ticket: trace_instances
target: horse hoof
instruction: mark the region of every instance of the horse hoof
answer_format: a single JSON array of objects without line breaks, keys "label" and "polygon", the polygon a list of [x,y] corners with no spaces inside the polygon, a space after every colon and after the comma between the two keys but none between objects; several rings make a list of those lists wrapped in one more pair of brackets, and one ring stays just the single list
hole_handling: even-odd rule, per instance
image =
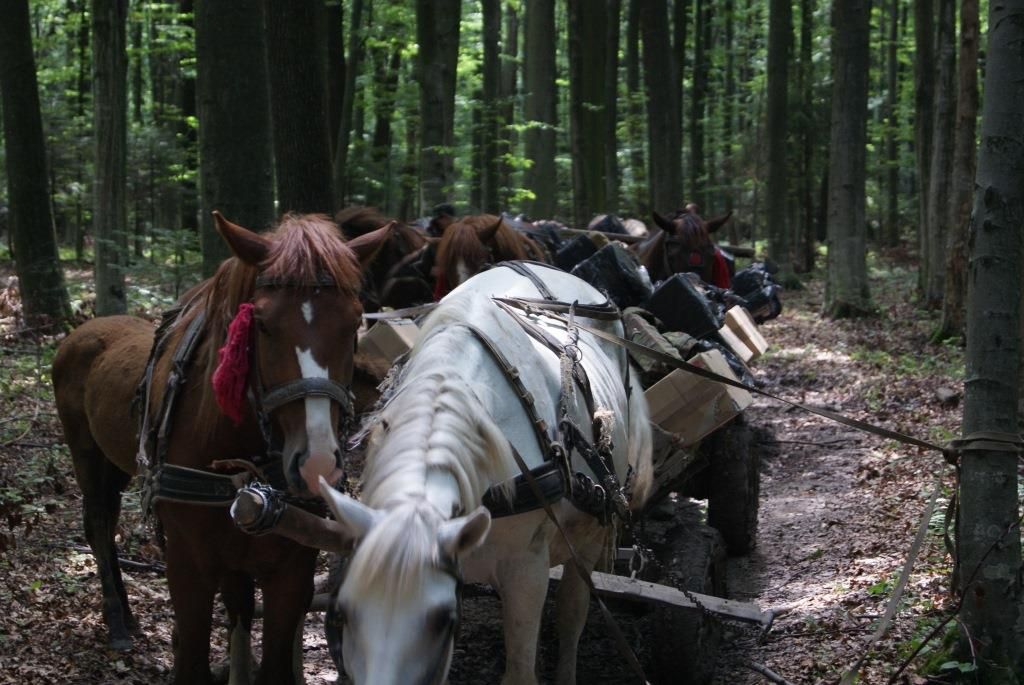
[{"label": "horse hoof", "polygon": [[127,652],[131,650],[133,645],[133,641],[130,637],[124,636],[122,637],[112,637],[109,639],[108,646],[111,650],[119,652]]}]

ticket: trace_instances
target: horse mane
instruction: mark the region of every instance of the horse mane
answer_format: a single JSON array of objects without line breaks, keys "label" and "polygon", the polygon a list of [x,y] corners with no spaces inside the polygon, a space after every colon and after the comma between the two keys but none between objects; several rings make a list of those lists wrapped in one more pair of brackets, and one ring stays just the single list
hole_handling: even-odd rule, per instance
[{"label": "horse mane", "polygon": [[[252,299],[257,275],[289,281],[315,283],[318,276],[326,274],[332,278],[341,292],[356,297],[361,285],[361,268],[355,255],[344,243],[337,226],[324,214],[286,214],[275,228],[262,235],[270,241],[269,253],[257,268],[233,256],[221,263],[214,275],[186,292],[179,301],[185,304],[185,309],[174,326],[177,331],[184,331],[200,312],[205,313],[204,336],[197,353],[196,366],[203,374],[204,387],[209,387],[210,378],[218,362],[218,352],[224,343],[228,326],[236,315],[239,305]],[[211,425],[196,427],[200,434],[211,434],[212,425],[219,413],[208,409],[216,407],[211,392],[203,394],[202,416],[210,417]]]},{"label": "horse mane", "polygon": [[698,215],[691,213],[681,213],[672,220],[676,227],[675,237],[679,240],[684,249],[692,251],[712,247],[713,243],[711,239],[705,223]]},{"label": "horse mane", "polygon": [[344,235],[349,239],[363,235],[380,227],[390,222],[392,219],[383,215],[377,208],[370,206],[353,205],[338,211],[335,215],[334,221],[341,229]]},{"label": "horse mane", "polygon": [[456,265],[461,262],[475,273],[493,257],[494,261],[521,260],[537,254],[523,243],[530,240],[502,221],[494,236],[494,247],[491,251],[479,238],[478,232],[494,225],[500,218],[494,215],[485,214],[461,218],[446,229],[438,247],[436,262],[439,269],[445,276],[450,284],[457,282]]},{"label": "horse mane", "polygon": [[457,368],[440,368],[432,362],[452,356],[444,346],[431,354],[426,372],[406,380],[393,400],[383,409],[370,438],[370,446],[362,477],[362,499],[368,506],[388,512],[367,535],[350,561],[345,583],[356,597],[383,579],[396,583],[386,594],[397,599],[422,588],[422,575],[438,564],[437,526],[445,517],[422,497],[423,485],[430,471],[441,471],[451,475],[458,485],[462,502],[468,509],[478,505],[490,483],[503,481],[516,471],[507,438],[489,417],[480,416],[480,402],[459,383]]}]

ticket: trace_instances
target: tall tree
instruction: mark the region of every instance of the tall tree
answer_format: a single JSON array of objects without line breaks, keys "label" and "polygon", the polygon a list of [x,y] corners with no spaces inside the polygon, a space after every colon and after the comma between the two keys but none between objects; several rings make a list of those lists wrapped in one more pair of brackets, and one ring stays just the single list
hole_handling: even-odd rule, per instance
[{"label": "tall tree", "polygon": [[0,24],[0,103],[3,115],[6,169],[10,204],[9,223],[13,241],[15,266],[18,277],[25,323],[32,327],[61,326],[70,316],[68,296],[59,259],[48,188],[45,146],[27,0],[2,0],[0,7],[4,19]]},{"label": "tall tree", "polygon": [[243,0],[227,3],[216,0],[195,0],[195,31],[197,65],[201,203],[201,241],[204,275],[211,275],[222,261],[230,255],[226,245],[214,228],[211,212],[216,209],[232,220],[249,227],[262,228],[273,221],[273,165],[266,55],[263,28],[263,9],[260,0]]},{"label": "tall tree", "polygon": [[421,210],[450,200],[454,181],[453,159],[455,87],[461,17],[461,0],[416,0],[417,39],[419,46],[420,121],[420,170]]},{"label": "tall tree", "polygon": [[644,76],[647,99],[649,171],[649,200],[651,209],[662,212],[670,211],[682,205],[681,188],[681,131],[678,112],[680,96],[676,89],[663,87],[665,83],[676,83],[675,61],[664,58],[670,51],[666,0],[640,0],[640,24],[642,33]]},{"label": "tall tree", "polygon": [[264,0],[267,59],[269,77],[272,127],[278,204],[280,211],[315,212],[333,213],[335,205],[332,189],[332,166],[327,125],[326,65],[324,60],[326,33],[323,29],[321,0],[291,0],[286,3],[273,0]]},{"label": "tall tree", "polygon": [[694,48],[692,82],[690,133],[690,178],[691,196],[689,200],[704,208],[706,203],[707,169],[705,155],[705,121],[710,80],[711,58],[711,6],[709,0],[695,0],[694,24]]},{"label": "tall tree", "polygon": [[392,128],[402,53],[401,44],[374,47],[375,78],[374,83],[374,127],[371,145],[371,158],[374,180],[367,190],[367,204],[384,207],[392,214],[392,178],[394,174],[391,152],[393,134]]},{"label": "tall tree", "polygon": [[526,127],[524,138],[525,157],[531,163],[525,172],[524,185],[534,195],[527,212],[534,218],[548,218],[554,216],[557,206],[556,193],[557,189],[555,159],[557,116],[556,66],[555,62],[557,39],[555,33],[555,0],[527,0],[525,10],[524,87],[524,116]]},{"label": "tall tree", "polygon": [[517,2],[508,0],[505,4],[504,15],[504,30],[501,54],[501,73],[499,93],[499,140],[498,151],[500,160],[499,165],[499,198],[502,207],[507,207],[511,199],[513,166],[510,161],[516,143],[515,118],[515,103],[517,95],[517,83],[519,67],[519,27],[520,23]]},{"label": "tall tree", "polygon": [[125,40],[127,12],[127,0],[92,0],[93,59],[93,107],[95,162],[93,221],[95,246],[94,265],[96,288],[96,312],[100,316],[125,313],[127,307],[125,284],[125,268],[128,258],[126,195],[127,107],[127,64]]},{"label": "tall tree", "polygon": [[607,6],[605,2],[593,2],[585,0],[568,0],[570,87],[570,139],[573,181],[573,213],[576,226],[585,226],[592,214],[608,211],[605,180],[606,118],[608,114],[605,104],[605,45],[607,26]]},{"label": "tall tree", "polygon": [[799,180],[800,216],[799,244],[795,250],[797,267],[806,273],[814,268],[816,252],[815,207],[814,197],[816,181],[815,176],[815,154],[819,135],[815,125],[817,120],[813,86],[813,14],[817,3],[813,0],[800,0],[800,36],[799,81],[800,115],[798,119],[801,155]]},{"label": "tall tree", "polygon": [[606,25],[605,54],[605,116],[605,194],[607,211],[617,213],[619,209],[619,174],[617,158],[618,147],[617,132],[617,115],[619,55],[619,42],[621,7],[621,0],[606,0],[608,16]]},{"label": "tall tree", "polygon": [[499,44],[501,36],[501,0],[481,0],[483,19],[483,29],[482,44],[483,48],[482,69],[483,96],[481,104],[481,152],[479,174],[481,182],[481,210],[496,215],[499,211],[499,165],[498,142],[500,124],[499,107],[501,68]]},{"label": "tall tree", "polygon": [[979,13],[978,0],[963,0],[960,12],[960,47],[957,84],[955,134],[953,154],[951,190],[948,200],[948,229],[945,286],[942,308],[942,319],[935,337],[940,338],[964,335],[966,322],[967,272],[967,229],[970,219],[975,171],[976,124],[978,109],[977,73],[979,42]]},{"label": "tall tree", "polygon": [[780,276],[784,282],[792,281],[793,265],[791,230],[786,214],[788,195],[788,175],[787,144],[789,107],[788,78],[792,41],[792,0],[771,0],[770,5],[767,74],[767,131],[768,141],[767,218],[769,233],[769,255],[779,264]]},{"label": "tall tree", "polygon": [[[1020,75],[1024,73],[1024,20],[1024,0],[1006,0],[989,4],[985,91],[971,233],[963,435],[985,430],[1003,434],[1011,440],[1019,436],[1017,420],[1021,347],[1020,326],[1021,306],[1019,294],[1024,263],[1024,114],[1024,90],[1020,86]],[[966,658],[977,655],[979,683],[1015,683],[1024,669],[1024,633],[1021,620],[1024,598],[1020,582],[1021,544],[1018,523],[1018,452],[994,450],[983,442],[963,451],[959,489],[960,518],[957,537],[960,567],[960,592],[964,599],[960,614],[962,650]]]},{"label": "tall tree", "polygon": [[[927,202],[929,195],[929,183],[931,163],[935,77],[934,48],[934,0],[914,0],[914,29],[915,43],[914,64],[915,102],[914,115],[915,124],[914,141],[916,165],[918,212],[918,244],[922,265],[928,252],[928,219]],[[924,290],[925,271],[922,267],[919,272],[918,288]]]},{"label": "tall tree", "polygon": [[886,211],[882,234],[884,244],[893,248],[899,241],[899,218],[898,214],[899,196],[899,162],[897,141],[898,123],[896,119],[899,100],[899,59],[898,55],[900,0],[890,0],[888,10],[888,37],[886,43],[886,90],[885,113]]},{"label": "tall tree", "polygon": [[955,24],[956,0],[938,0],[938,20],[936,26],[936,46],[937,66],[930,161],[927,206],[927,250],[922,255],[922,266],[924,270],[923,300],[927,307],[939,308],[943,296],[946,259],[947,226],[952,177],[952,165],[956,103],[956,29]]},{"label": "tall tree", "polygon": [[333,181],[336,204],[340,207],[347,202],[349,192],[348,183],[349,178],[348,159],[356,95],[356,80],[362,64],[365,44],[363,21],[364,0],[352,0],[348,55],[345,67],[345,77],[339,118],[337,122],[330,121],[330,125],[337,125],[337,130],[334,139],[336,143],[333,156]]},{"label": "tall tree", "polygon": [[640,84],[640,8],[642,0],[628,0],[626,47],[625,51],[626,81],[626,88],[628,96],[627,127],[630,148],[629,165],[633,183],[632,208],[638,216],[646,216],[649,211],[646,189],[646,175],[643,139],[644,94]]},{"label": "tall tree", "polygon": [[827,315],[837,318],[869,314],[873,311],[867,278],[866,255],[866,219],[865,214],[867,89],[869,68],[870,0],[835,0],[833,7],[833,71],[828,208],[827,212],[828,260],[825,309]]},{"label": "tall tree", "polygon": [[345,59],[344,34],[344,9],[342,0],[325,0],[325,18],[327,73],[328,105],[328,131],[331,136],[331,150],[336,150],[337,136],[341,118],[347,73]]}]

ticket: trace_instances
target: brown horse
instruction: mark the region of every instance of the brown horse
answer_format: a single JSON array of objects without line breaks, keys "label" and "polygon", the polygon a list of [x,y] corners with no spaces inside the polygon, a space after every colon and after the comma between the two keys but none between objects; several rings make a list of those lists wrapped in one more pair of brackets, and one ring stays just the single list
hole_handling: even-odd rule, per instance
[{"label": "brown horse", "polygon": [[434,270],[437,279],[434,294],[436,300],[484,269],[488,265],[510,260],[530,260],[546,262],[550,261],[542,248],[533,240],[508,225],[501,217],[486,214],[460,218],[446,228],[438,248]]},{"label": "brown horse", "polygon": [[679,272],[696,272],[705,282],[727,289],[731,283],[727,265],[710,236],[729,220],[732,213],[706,221],[697,214],[695,206],[689,204],[686,209],[677,211],[671,220],[656,212],[651,212],[658,229],[650,238],[633,246],[642,264],[647,270],[653,282],[662,281]]},{"label": "brown horse", "polygon": [[[432,286],[428,263],[432,257],[427,253],[436,248],[437,240],[408,224],[396,222],[395,228],[364,276],[363,305],[369,311],[375,311],[385,306],[398,309],[430,301],[432,297]],[[351,239],[362,235],[392,221],[373,207],[351,206],[338,212],[334,219],[347,237]]]},{"label": "brown horse", "polygon": [[[180,383],[164,441],[139,453],[140,460],[158,454],[156,462],[210,472],[214,460],[258,460],[262,454],[273,458],[263,468],[279,467],[291,496],[313,498],[318,476],[335,482],[340,475],[342,439],[337,429],[351,409],[347,386],[351,383],[353,350],[363,311],[358,298],[362,269],[388,237],[390,225],[345,243],[327,216],[287,215],[272,233],[258,235],[215,215],[217,227],[235,256],[223,262],[216,274],[184,295],[181,310],[155,350],[149,395],[141,403],[159,409],[169,384]],[[253,610],[253,579],[262,586],[264,600],[263,659],[256,683],[293,683],[301,680],[301,651],[295,643],[311,594],[316,552],[276,536],[252,537],[234,527],[226,506],[202,506],[162,494],[158,488],[155,508],[166,536],[166,570],[175,618],[175,684],[210,683],[209,645],[214,597],[219,588],[232,620],[231,653],[232,683],[247,679],[249,636]],[[112,648],[128,649],[134,624],[120,572],[114,539],[120,508],[120,493],[136,470],[138,406],[132,401],[145,374],[154,338],[153,326],[142,319],[122,316],[90,320],[71,333],[58,349],[52,375],[58,412],[83,496],[85,533],[97,562],[103,593],[103,612]],[[226,365],[234,339],[237,382],[234,395],[215,396],[210,383],[220,358]],[[178,343],[198,330],[195,351],[189,360],[176,359]]]}]

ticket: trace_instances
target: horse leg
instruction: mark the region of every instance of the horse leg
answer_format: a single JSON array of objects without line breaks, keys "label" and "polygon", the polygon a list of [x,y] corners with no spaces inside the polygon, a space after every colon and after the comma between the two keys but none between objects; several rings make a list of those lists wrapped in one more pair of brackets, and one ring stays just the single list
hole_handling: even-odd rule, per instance
[{"label": "horse leg", "polygon": [[253,681],[253,668],[254,664],[251,643],[252,622],[255,609],[255,585],[252,577],[242,573],[233,573],[226,576],[222,584],[221,592],[228,616],[229,646],[229,656],[228,685],[250,685]]},{"label": "horse leg", "polygon": [[261,581],[264,604],[262,661],[255,685],[302,685],[304,678],[302,663],[301,636],[306,612],[312,598],[313,590],[312,580],[316,554],[310,549],[308,564],[297,560],[291,568]]},{"label": "horse leg", "polygon": [[506,655],[505,672],[502,679],[502,685],[533,685],[537,684],[536,667],[536,656],[540,622],[548,585],[548,556],[542,552],[530,557],[519,557],[504,561],[498,569],[499,592],[502,599],[503,624]]},{"label": "horse leg", "polygon": [[121,494],[131,477],[110,463],[90,437],[79,440],[67,440],[74,447],[72,451],[73,463],[77,481],[83,494],[83,514],[85,535],[97,564],[103,598],[103,617],[109,633],[108,644],[113,650],[126,651],[132,647],[131,634],[138,626],[130,610],[118,559],[115,535],[121,507]]},{"label": "horse leg", "polygon": [[213,604],[218,585],[218,575],[200,566],[186,540],[172,534],[168,529],[166,560],[166,574],[175,616],[174,685],[210,685],[213,681],[209,662]]},{"label": "horse leg", "polygon": [[[565,562],[562,578],[557,589],[555,611],[556,628],[559,644],[559,650],[556,681],[559,685],[575,685],[578,642],[584,627],[589,608],[589,589],[577,571],[575,563],[571,560]],[[589,574],[595,566],[587,560],[582,560],[585,565],[584,573]]]}]

